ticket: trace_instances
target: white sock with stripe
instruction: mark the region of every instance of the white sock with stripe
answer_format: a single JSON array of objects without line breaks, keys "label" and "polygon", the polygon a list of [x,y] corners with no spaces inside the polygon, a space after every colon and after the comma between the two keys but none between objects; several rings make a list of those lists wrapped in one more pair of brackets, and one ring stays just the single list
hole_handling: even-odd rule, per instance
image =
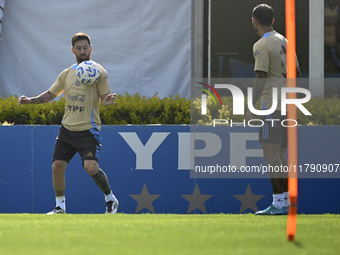
[{"label": "white sock with stripe", "polygon": [[56,197],[56,207],[58,207],[58,206],[65,211],[66,211],[65,196],[58,196],[60,197]]},{"label": "white sock with stripe", "polygon": [[285,192],[283,193],[284,197],[284,205],[285,207],[289,207],[291,205],[290,202],[290,197],[289,192]]},{"label": "white sock with stripe", "polygon": [[273,194],[273,205],[278,209],[282,209],[280,208],[284,207],[284,195],[282,194]]}]

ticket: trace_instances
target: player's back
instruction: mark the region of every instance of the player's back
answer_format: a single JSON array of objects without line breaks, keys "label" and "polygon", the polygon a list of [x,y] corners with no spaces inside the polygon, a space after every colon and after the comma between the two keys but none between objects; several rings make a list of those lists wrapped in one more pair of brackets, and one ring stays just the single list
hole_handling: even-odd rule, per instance
[{"label": "player's back", "polygon": [[272,88],[274,87],[278,89],[277,94],[278,98],[277,99],[278,103],[277,108],[278,111],[280,108],[280,102],[281,92],[280,88],[286,86],[286,39],[280,34],[275,31],[270,31],[263,35],[263,37],[255,43],[253,48],[255,61],[255,71],[262,71],[267,73],[267,78],[266,82],[265,87],[262,94],[262,98],[267,108],[269,108],[272,104]]},{"label": "player's back", "polygon": [[279,79],[286,77],[286,41],[285,37],[275,31],[272,31],[265,34],[253,47],[260,48],[265,48],[261,51],[268,51],[263,53],[268,55],[268,57],[265,69],[268,69],[259,71],[264,71],[268,73],[268,78]]}]

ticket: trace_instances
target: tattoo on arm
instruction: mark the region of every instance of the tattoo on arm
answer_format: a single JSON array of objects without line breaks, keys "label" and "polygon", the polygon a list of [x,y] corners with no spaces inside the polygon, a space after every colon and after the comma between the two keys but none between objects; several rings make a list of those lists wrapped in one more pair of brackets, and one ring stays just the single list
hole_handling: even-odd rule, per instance
[{"label": "tattoo on arm", "polygon": [[266,81],[267,75],[267,73],[262,71],[257,71],[256,74],[256,76],[253,87],[253,104],[255,105],[256,103],[259,99],[264,89]]},{"label": "tattoo on arm", "polygon": [[36,97],[34,97],[31,99],[31,103],[34,104],[40,104],[48,102],[52,100],[57,96],[55,95],[49,91],[45,91],[45,92]]}]

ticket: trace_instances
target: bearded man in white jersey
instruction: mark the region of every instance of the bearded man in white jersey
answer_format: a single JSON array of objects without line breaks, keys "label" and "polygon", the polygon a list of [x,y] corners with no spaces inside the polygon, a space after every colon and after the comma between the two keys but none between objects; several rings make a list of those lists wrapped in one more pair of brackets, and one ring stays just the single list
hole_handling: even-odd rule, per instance
[{"label": "bearded man in white jersey", "polygon": [[21,96],[18,101],[18,106],[29,104],[42,104],[50,101],[64,93],[66,101],[65,110],[60,129],[55,145],[53,157],[52,172],[53,185],[56,198],[56,207],[52,211],[46,214],[62,214],[66,212],[65,195],[65,173],[67,165],[76,153],[78,152],[81,157],[84,169],[93,179],[104,194],[106,203],[106,213],[111,214],[116,214],[119,203],[113,194],[110,187],[108,179],[104,171],[100,169],[98,162],[99,153],[101,146],[101,122],[99,116],[99,108],[100,100],[103,106],[109,106],[115,104],[115,94],[111,94],[107,72],[102,66],[98,64],[100,71],[100,79],[92,86],[85,85],[79,82],[76,77],[76,67],[82,62],[91,59],[92,46],[90,37],[86,34],[82,33],[77,33],[72,38],[72,53],[75,55],[77,64],[75,64],[61,72],[55,82],[49,89],[38,96],[34,97]]},{"label": "bearded man in white jersey", "polygon": [[[261,98],[261,110],[271,109],[273,101],[273,96],[272,94],[273,88],[277,88],[277,107],[271,115],[261,117],[264,124],[259,130],[259,141],[262,145],[264,157],[268,165],[274,168],[276,166],[287,166],[287,161],[285,154],[287,147],[287,128],[281,125],[281,121],[286,118],[286,113],[281,114],[281,88],[286,86],[286,75],[287,71],[286,60],[286,45],[287,41],[285,37],[278,33],[273,29],[274,17],[274,11],[271,6],[264,4],[260,4],[253,9],[252,18],[252,22],[254,30],[261,38],[253,45],[253,53],[255,61],[255,69],[256,77],[253,86],[253,95],[252,100],[254,105]],[[290,206],[288,188],[288,177],[287,173],[281,172],[270,172],[269,175],[273,193],[273,202],[267,209],[254,213],[257,215],[283,215],[288,213],[288,207]],[[248,120],[255,118],[248,108],[246,115]],[[296,65],[297,77],[300,77],[300,69],[297,61]]]}]

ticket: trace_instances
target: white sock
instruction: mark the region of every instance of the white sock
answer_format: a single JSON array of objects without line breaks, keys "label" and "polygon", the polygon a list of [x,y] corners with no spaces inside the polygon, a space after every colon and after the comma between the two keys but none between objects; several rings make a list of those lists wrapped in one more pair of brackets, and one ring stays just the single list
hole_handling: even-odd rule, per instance
[{"label": "white sock", "polygon": [[282,194],[273,194],[273,204],[277,209],[281,209],[284,205],[284,195]]},{"label": "white sock", "polygon": [[66,210],[65,197],[66,196],[59,196],[61,197],[56,197],[56,207],[58,207],[58,206],[65,211]]},{"label": "white sock", "polygon": [[107,202],[111,201],[115,201],[116,199],[116,198],[113,194],[111,190],[111,193],[107,195],[105,195],[105,201]]},{"label": "white sock", "polygon": [[284,205],[285,207],[289,207],[291,205],[290,202],[290,196],[289,192],[285,192],[283,193],[284,197]]}]

